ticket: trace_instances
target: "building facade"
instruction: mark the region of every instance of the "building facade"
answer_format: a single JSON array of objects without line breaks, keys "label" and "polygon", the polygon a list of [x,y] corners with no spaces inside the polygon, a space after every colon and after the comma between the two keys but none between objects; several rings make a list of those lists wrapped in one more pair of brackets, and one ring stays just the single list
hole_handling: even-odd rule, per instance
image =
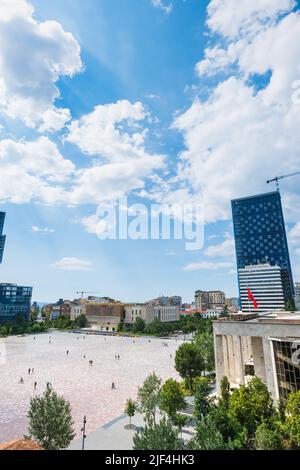
[{"label": "building facade", "polygon": [[84,314],[86,316],[89,326],[99,329],[106,330],[116,330],[118,326],[124,319],[125,313],[124,304],[116,302],[114,303],[92,303],[89,302],[85,303],[71,303],[71,315],[70,317],[72,321],[80,315],[80,314]]},{"label": "building facade", "polygon": [[4,250],[5,242],[6,237],[3,235],[3,231],[5,218],[5,214],[4,212],[0,212],[0,263],[2,262]]},{"label": "building facade", "polygon": [[274,400],[281,398],[285,400],[290,392],[296,392],[300,390],[300,312],[291,313],[283,312],[277,312],[271,315],[260,316],[243,314],[215,321],[213,326],[214,336],[216,371],[217,395],[221,394],[221,381],[224,376],[228,378],[232,388],[238,387],[252,379],[254,375],[261,379],[267,386]]},{"label": "building facade", "polygon": [[240,294],[241,298],[241,308],[243,312],[249,312],[254,310],[252,302],[248,298],[248,290],[249,288],[258,304],[257,308],[255,312],[260,313],[265,312],[280,311],[284,310],[285,306],[284,284],[283,277],[283,272],[282,268],[265,263],[263,264],[247,266],[239,269]]},{"label": "building facade", "polygon": [[160,305],[138,304],[125,305],[125,315],[124,324],[133,324],[138,316],[139,317],[142,318],[146,324],[152,323],[156,317],[160,322],[171,322],[178,321],[181,313],[181,309],[177,306],[171,305]]},{"label": "building facade", "polygon": [[166,305],[168,306],[154,306],[154,317],[158,319],[161,322],[174,322],[179,321],[181,310],[178,306]]},{"label": "building facade", "polygon": [[[232,209],[236,254],[238,271],[247,266],[268,263],[272,266],[280,266],[282,269],[282,276],[285,302],[294,300],[294,287],[288,247],[280,194],[277,190],[274,192],[232,200]],[[240,278],[239,281],[239,288],[240,290]]]},{"label": "building facade", "polygon": [[0,284],[0,323],[8,322],[16,320],[17,318],[21,318],[25,321],[29,320],[31,304],[32,291],[32,287],[28,287],[18,286],[14,284]]},{"label": "building facade", "polygon": [[138,317],[142,318],[146,325],[147,324],[152,323],[155,317],[154,310],[154,306],[146,304],[131,304],[125,306],[125,316],[124,323],[130,325],[132,325]]},{"label": "building facade", "polygon": [[205,310],[219,308],[224,308],[226,304],[225,299],[225,293],[221,291],[205,291],[197,290],[195,293],[195,308],[198,310]]}]

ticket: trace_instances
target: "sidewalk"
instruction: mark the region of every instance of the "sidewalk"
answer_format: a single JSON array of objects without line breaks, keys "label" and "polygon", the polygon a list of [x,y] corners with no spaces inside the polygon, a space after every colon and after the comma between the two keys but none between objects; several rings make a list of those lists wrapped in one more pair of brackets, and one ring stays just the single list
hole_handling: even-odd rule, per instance
[{"label": "sidewalk", "polygon": [[[125,425],[129,425],[129,419],[127,415],[122,415],[109,422],[96,430],[88,434],[85,440],[85,450],[131,450],[133,446],[133,442],[132,438],[136,431],[136,427],[140,427],[144,425],[143,416],[138,414],[132,418],[133,429],[125,429]],[[80,439],[71,443],[68,449],[71,450],[81,450],[82,446],[82,440]]]}]

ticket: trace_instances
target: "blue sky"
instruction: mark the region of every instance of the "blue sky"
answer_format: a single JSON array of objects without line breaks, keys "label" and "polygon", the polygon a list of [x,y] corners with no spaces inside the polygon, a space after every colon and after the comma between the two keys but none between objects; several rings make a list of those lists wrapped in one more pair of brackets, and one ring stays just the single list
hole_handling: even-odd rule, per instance
[{"label": "blue sky", "polygon": [[[33,285],[35,301],[55,301],[59,297],[74,298],[77,291],[85,290],[127,301],[142,301],[160,295],[182,295],[185,301],[192,301],[195,289],[223,289],[228,296],[236,295],[237,291],[230,208],[230,198],[269,191],[266,178],[299,170],[299,101],[300,59],[298,3],[291,0],[262,0],[260,7],[247,0],[232,13],[232,0],[179,0],[160,2],[149,0],[54,0],[48,1],[0,0],[4,16],[0,21],[0,172],[0,199],[9,198],[0,208],[7,212],[5,230],[7,241],[4,259],[0,269],[1,281]],[[131,203],[203,203],[205,214],[205,241],[202,250],[187,252],[183,240],[99,240],[96,235],[96,208],[112,203],[125,194]],[[299,277],[298,262],[300,256],[299,181],[297,176],[281,184],[295,278]]]}]

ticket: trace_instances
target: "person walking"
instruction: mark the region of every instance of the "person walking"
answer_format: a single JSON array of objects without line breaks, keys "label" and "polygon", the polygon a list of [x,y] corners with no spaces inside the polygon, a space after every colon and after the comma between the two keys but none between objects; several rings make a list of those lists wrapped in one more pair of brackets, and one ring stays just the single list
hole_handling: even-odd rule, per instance
[{"label": "person walking", "polygon": [[31,368],[29,368],[28,370],[28,374],[29,376],[31,372]]},{"label": "person walking", "polygon": [[37,388],[37,382],[35,380],[34,385],[34,390],[38,389]]}]

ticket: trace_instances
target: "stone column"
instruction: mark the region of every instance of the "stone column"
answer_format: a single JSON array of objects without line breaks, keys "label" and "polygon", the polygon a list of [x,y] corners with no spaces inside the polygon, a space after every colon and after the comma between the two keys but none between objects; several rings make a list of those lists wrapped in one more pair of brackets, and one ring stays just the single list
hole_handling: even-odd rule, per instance
[{"label": "stone column", "polygon": [[236,336],[236,354],[237,368],[239,376],[239,382],[240,384],[244,384],[245,383],[244,376],[244,367],[243,354],[242,349],[241,336]]},{"label": "stone column", "polygon": [[279,396],[277,382],[275,367],[273,355],[273,348],[271,342],[268,338],[263,338],[263,348],[265,367],[266,378],[266,382],[268,389],[272,395],[274,400],[278,400]]},{"label": "stone column", "polygon": [[224,362],[223,341],[223,336],[221,335],[215,334],[214,337],[215,357],[216,379],[216,385],[217,395],[220,396],[221,390],[221,381],[224,375]]}]

